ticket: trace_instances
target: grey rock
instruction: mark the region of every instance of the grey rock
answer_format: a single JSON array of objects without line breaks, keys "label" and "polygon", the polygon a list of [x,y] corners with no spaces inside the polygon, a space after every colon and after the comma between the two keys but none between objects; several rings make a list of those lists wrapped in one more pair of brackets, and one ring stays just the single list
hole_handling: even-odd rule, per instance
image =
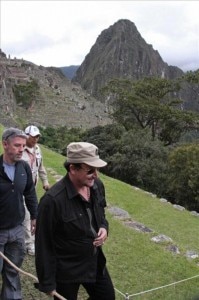
[{"label": "grey rock", "polygon": [[116,217],[124,220],[125,219],[129,219],[130,217],[129,213],[126,211],[118,207],[112,207],[108,208],[108,211],[113,215]]},{"label": "grey rock", "polygon": [[195,211],[191,211],[191,214],[194,216],[199,217],[199,213],[198,213]]},{"label": "grey rock", "polygon": [[153,230],[140,223],[133,221],[127,221],[129,222],[124,222],[125,225],[134,229],[138,231],[144,232],[147,233],[153,232]]},{"label": "grey rock", "polygon": [[190,250],[189,249],[186,253],[186,257],[189,259],[195,259],[199,257],[199,255],[196,251]]},{"label": "grey rock", "polygon": [[163,234],[160,234],[160,235],[153,237],[150,239],[156,243],[171,243],[172,241],[173,240],[169,237]]},{"label": "grey rock", "polygon": [[179,210],[180,211],[184,211],[186,209],[182,206],[174,204],[173,207]]},{"label": "grey rock", "polygon": [[177,246],[175,245],[169,245],[166,247],[166,251],[167,250],[175,254],[180,254],[180,252]]},{"label": "grey rock", "polygon": [[162,198],[160,198],[160,202],[165,203],[169,202],[165,199],[163,198]]}]

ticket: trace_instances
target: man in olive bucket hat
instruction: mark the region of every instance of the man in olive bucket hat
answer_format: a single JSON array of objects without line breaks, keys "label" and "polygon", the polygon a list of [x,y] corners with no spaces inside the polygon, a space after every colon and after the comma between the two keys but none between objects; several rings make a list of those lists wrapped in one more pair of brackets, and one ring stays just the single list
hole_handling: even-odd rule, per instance
[{"label": "man in olive bucket hat", "polygon": [[98,177],[98,169],[108,164],[99,157],[98,149],[95,145],[85,142],[75,142],[69,144],[67,148],[67,160],[64,165],[67,171],[65,177],[52,186],[40,200],[37,223],[35,248],[36,252],[36,268],[39,281],[39,290],[51,295],[55,290],[64,297],[69,300],[76,300],[80,284],[84,287],[89,295],[89,299],[96,300],[115,300],[115,295],[113,285],[106,267],[106,259],[102,250],[102,246],[106,241],[108,233],[108,223],[105,217],[105,213],[104,209],[106,205],[104,185]]}]

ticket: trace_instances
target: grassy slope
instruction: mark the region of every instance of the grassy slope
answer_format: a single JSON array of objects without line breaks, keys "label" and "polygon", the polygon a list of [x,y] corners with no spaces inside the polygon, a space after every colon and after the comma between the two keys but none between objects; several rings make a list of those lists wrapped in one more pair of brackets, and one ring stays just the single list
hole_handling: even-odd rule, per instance
[{"label": "grassy slope", "polygon": [[[158,198],[154,198],[142,191],[138,191],[134,189],[129,185],[109,177],[99,174],[105,185],[108,205],[117,206],[129,212],[131,218],[153,229],[153,233],[140,233],[123,225],[121,221],[117,220],[107,212],[107,217],[110,224],[110,232],[109,237],[104,246],[104,251],[107,257],[107,262],[115,287],[124,294],[128,293],[129,295],[164,285],[197,275],[199,275],[199,269],[197,265],[197,261],[188,261],[183,254],[188,250],[194,250],[199,252],[199,241],[198,237],[199,227],[199,219],[193,216],[187,211],[180,212],[167,203],[161,203]],[[133,297],[133,299],[173,299],[178,300],[193,299],[193,296],[199,294],[199,276],[198,278],[156,291]],[[63,166],[65,158],[57,154],[52,151],[42,147],[45,165],[52,168],[59,174],[65,175],[65,170]],[[150,241],[151,237],[158,234],[164,234],[172,238],[174,243],[179,247],[181,255],[174,255],[166,250],[164,245],[159,245]],[[32,280],[28,280],[22,276],[22,284],[25,299],[45,299],[45,296],[36,292],[32,286]],[[27,257],[24,262],[23,269],[34,274],[34,258]],[[39,199],[43,192],[40,184],[38,187],[38,195]],[[125,298],[116,291],[117,300]],[[49,174],[51,184],[55,183],[55,179]],[[80,299],[86,299],[86,296],[81,292]],[[0,134],[2,129],[0,126]]]}]

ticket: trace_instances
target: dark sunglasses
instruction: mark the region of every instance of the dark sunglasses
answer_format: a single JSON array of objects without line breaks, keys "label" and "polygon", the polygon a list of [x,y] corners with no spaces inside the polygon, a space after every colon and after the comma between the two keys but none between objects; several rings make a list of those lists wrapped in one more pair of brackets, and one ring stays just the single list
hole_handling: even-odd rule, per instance
[{"label": "dark sunglasses", "polygon": [[21,130],[17,131],[19,132],[12,132],[7,136],[3,139],[6,140],[7,140],[11,137],[14,137],[12,138],[17,137],[25,137],[26,139],[26,134]]},{"label": "dark sunglasses", "polygon": [[89,175],[93,174],[99,169],[95,168],[92,168],[86,169],[82,167],[79,168],[83,170],[87,173],[85,174]]}]

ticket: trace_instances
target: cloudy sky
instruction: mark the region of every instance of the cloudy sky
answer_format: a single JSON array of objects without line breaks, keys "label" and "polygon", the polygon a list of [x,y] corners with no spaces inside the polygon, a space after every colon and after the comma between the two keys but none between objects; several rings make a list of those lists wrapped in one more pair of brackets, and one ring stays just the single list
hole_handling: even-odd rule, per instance
[{"label": "cloudy sky", "polygon": [[127,19],[134,22],[139,32],[148,44],[152,44],[154,49],[158,51],[164,61],[171,65],[177,66],[185,71],[190,70],[195,70],[199,68],[199,19],[198,15],[199,7],[199,1],[135,1],[131,0],[127,1],[122,0],[118,1],[93,1],[43,0],[25,0],[21,1],[15,0],[0,0],[0,49],[12,58],[16,57],[28,60],[38,65],[59,67],[73,65],[80,65],[102,31],[112,25],[120,19]]}]

